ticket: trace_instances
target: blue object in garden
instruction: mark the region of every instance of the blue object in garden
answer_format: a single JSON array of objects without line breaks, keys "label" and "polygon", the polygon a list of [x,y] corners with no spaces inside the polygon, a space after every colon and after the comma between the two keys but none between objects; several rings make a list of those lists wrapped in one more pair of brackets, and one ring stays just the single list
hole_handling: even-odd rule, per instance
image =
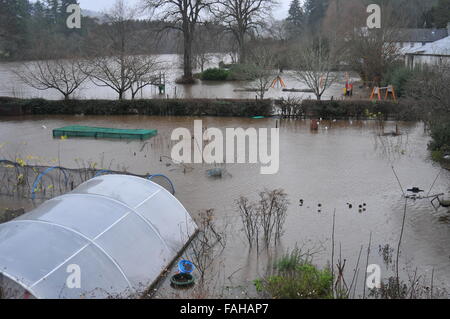
[{"label": "blue object in garden", "polygon": [[180,273],[185,274],[190,274],[195,270],[195,266],[191,262],[186,260],[183,260],[179,262],[178,266]]},{"label": "blue object in garden", "polygon": [[68,177],[65,171],[67,169],[57,166],[48,168],[43,172],[39,174],[39,175],[34,182],[33,187],[31,193],[31,199],[34,200],[36,196],[36,191],[39,184],[43,177],[51,171],[57,169],[59,169],[63,172],[65,180],[66,187],[68,182]]}]

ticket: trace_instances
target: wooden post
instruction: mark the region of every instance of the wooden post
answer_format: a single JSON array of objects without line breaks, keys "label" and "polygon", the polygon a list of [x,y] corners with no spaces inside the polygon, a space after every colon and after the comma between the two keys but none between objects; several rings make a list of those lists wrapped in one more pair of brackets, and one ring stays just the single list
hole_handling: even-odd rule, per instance
[{"label": "wooden post", "polygon": [[374,87],[370,98],[372,100],[375,96],[376,94],[379,101],[380,99],[381,101],[381,89],[378,87]]}]

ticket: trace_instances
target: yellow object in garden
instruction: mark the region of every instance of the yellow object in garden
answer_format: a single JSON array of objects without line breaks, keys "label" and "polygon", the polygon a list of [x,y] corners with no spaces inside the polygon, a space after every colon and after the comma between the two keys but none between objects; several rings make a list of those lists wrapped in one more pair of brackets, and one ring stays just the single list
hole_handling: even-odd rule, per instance
[{"label": "yellow object in garden", "polygon": [[26,162],[22,159],[18,158],[17,157],[16,162],[22,167],[26,166]]},{"label": "yellow object in garden", "polygon": [[17,176],[18,183],[21,184],[22,183],[24,179],[24,175],[22,174],[21,174]]}]

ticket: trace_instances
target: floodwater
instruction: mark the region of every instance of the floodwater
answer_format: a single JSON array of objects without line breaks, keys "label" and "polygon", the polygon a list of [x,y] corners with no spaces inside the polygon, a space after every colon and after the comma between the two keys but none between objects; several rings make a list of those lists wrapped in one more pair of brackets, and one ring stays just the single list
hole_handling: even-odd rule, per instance
[{"label": "floodwater", "polygon": [[[158,60],[162,62],[166,79],[166,96],[159,95],[157,87],[147,87],[136,98],[160,98],[169,96],[171,98],[221,98],[252,99],[256,97],[256,92],[242,92],[242,89],[258,87],[253,83],[244,81],[217,82],[213,81],[199,81],[194,85],[177,85],[174,81],[182,75],[182,69],[175,66],[180,65],[180,55],[171,54],[158,56]],[[32,88],[24,84],[14,72],[22,63],[0,63],[0,96],[5,96],[21,98],[41,98],[57,100],[62,99],[61,95],[55,90],[50,90],[40,91]],[[86,81],[81,88],[74,93],[73,98],[82,99],[118,99],[117,93],[108,87],[101,87],[94,85],[91,81]],[[291,96],[300,97],[306,99],[315,98],[313,94],[307,93],[301,93],[283,92],[281,87],[275,87],[267,92],[266,98],[287,98]],[[336,98],[341,96],[345,81],[347,77],[346,73],[341,73],[339,81],[326,91],[323,96],[324,99]],[[288,89],[305,89],[308,87],[296,78],[294,72],[288,71],[281,75]],[[210,61],[205,68],[212,67],[217,67],[218,63],[223,60],[228,63],[227,57],[222,54],[212,56]],[[356,81],[356,78],[350,78],[351,80]],[[200,70],[195,70],[195,72],[200,72]]]},{"label": "floodwater", "polygon": [[[254,199],[260,190],[282,188],[288,195],[291,203],[281,243],[273,252],[280,254],[296,246],[314,250],[314,263],[324,267],[331,259],[331,241],[333,213],[336,209],[335,243],[337,256],[347,259],[346,270],[350,280],[362,245],[364,246],[360,266],[358,286],[363,287],[365,256],[370,234],[372,232],[372,250],[369,263],[384,265],[378,251],[380,246],[390,245],[396,250],[401,228],[405,201],[392,170],[393,165],[404,188],[417,186],[428,192],[441,168],[431,161],[427,147],[429,139],[421,123],[398,123],[403,135],[396,137],[380,137],[374,123],[370,121],[342,121],[322,123],[318,132],[311,132],[309,120],[280,120],[280,171],[274,175],[261,175],[258,164],[230,164],[225,167],[230,174],[220,179],[207,177],[206,171],[212,166],[199,164],[183,167],[172,164],[163,156],[170,156],[172,143],[170,139],[173,129],[183,126],[193,132],[194,117],[110,116],[25,116],[0,118],[0,157],[9,159],[35,157],[35,163],[51,165],[56,159],[59,165],[71,168],[79,167],[80,161],[96,163],[98,168],[125,168],[136,174],[166,174],[174,183],[177,197],[194,216],[204,209],[215,209],[215,220],[220,228],[228,225],[226,247],[207,276],[211,281],[209,294],[237,298],[252,296],[252,281],[264,275],[267,258],[249,251],[234,202],[242,195]],[[428,200],[408,201],[404,235],[401,248],[400,267],[404,274],[416,270],[429,279],[434,268],[434,287],[450,288],[450,212],[445,209],[434,210]],[[148,141],[134,141],[79,139],[58,140],[52,138],[52,129],[75,124],[112,127],[157,129],[160,135]],[[276,127],[276,119],[216,118],[202,118],[204,126],[220,128]],[[442,170],[431,193],[443,193],[450,197],[450,171]],[[155,297],[177,297],[187,292],[174,291],[165,282]],[[395,123],[387,122],[386,131],[394,130]],[[383,275],[387,276],[393,272],[382,265]],[[366,203],[366,211],[360,212],[357,206]],[[0,208],[12,204],[0,199]],[[304,199],[304,206],[299,206],[299,199]],[[347,203],[353,203],[353,209],[349,209]]]}]

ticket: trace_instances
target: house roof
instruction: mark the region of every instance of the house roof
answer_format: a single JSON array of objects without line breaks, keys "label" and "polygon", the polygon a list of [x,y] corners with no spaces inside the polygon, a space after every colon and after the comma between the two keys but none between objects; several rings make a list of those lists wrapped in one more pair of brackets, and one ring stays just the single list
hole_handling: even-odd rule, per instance
[{"label": "house roof", "polygon": [[419,48],[412,48],[405,54],[420,55],[439,55],[450,56],[450,36],[448,36],[440,40],[430,43],[427,44]]},{"label": "house roof", "polygon": [[396,32],[395,37],[396,42],[434,42],[443,38],[449,36],[447,29],[401,29]]}]

